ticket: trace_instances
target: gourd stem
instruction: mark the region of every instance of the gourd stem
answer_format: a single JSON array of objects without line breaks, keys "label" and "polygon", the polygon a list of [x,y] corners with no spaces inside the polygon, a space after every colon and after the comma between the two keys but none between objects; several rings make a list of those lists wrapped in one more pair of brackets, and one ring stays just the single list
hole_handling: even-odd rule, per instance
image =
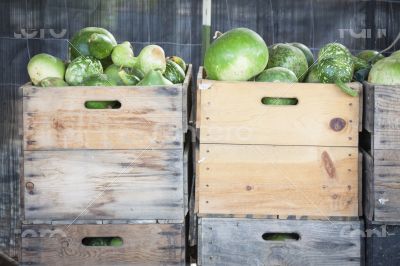
[{"label": "gourd stem", "polygon": [[334,83],[342,90],[342,91],[350,96],[354,97],[358,96],[358,91],[355,90],[351,88],[346,84],[343,82],[339,80]]}]

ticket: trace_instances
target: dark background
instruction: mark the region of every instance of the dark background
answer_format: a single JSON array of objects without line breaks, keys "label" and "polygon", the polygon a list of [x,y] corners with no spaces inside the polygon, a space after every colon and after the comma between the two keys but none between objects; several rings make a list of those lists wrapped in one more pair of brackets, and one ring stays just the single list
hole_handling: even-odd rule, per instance
[{"label": "dark background", "polygon": [[[201,62],[201,48],[202,0],[35,0],[0,0],[0,162],[0,250],[12,256],[15,254],[15,240],[18,233],[19,201],[19,172],[20,140],[18,136],[18,126],[19,118],[17,99],[17,88],[28,81],[26,66],[29,58],[38,53],[46,52],[67,60],[67,40],[78,30],[87,26],[98,26],[106,28],[111,31],[119,42],[128,40],[134,44],[136,54],[145,45],[152,43],[161,45],[165,50],[167,55],[177,55],[194,64],[195,73]],[[324,44],[335,41],[342,43],[354,52],[365,49],[382,49],[389,45],[400,30],[400,1],[326,0],[213,0],[211,32],[218,30],[223,32],[236,27],[247,27],[257,31],[264,38],[268,45],[279,42],[302,42],[316,51]],[[27,29],[30,34],[35,30],[39,31],[36,36],[28,36],[20,35],[22,29]],[[59,33],[65,30],[65,35],[56,39],[49,30]],[[395,48],[400,49],[400,44]]]}]

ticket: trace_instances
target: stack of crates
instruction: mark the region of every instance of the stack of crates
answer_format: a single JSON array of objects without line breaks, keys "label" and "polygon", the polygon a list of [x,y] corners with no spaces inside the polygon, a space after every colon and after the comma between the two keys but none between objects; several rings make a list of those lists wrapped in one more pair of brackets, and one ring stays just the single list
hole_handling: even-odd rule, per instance
[{"label": "stack of crates", "polygon": [[[348,84],[354,89],[359,91],[359,97],[350,97],[333,84],[276,83],[215,81],[205,79],[205,73],[200,69],[197,82],[197,103],[196,126],[198,130],[198,148],[196,152],[196,210],[198,218],[198,265],[361,265],[363,258],[363,248],[362,239],[363,223],[359,218],[361,214],[361,157],[358,146],[358,138],[361,127],[362,103],[362,86],[358,83]],[[294,105],[269,105],[269,98],[291,99]]]},{"label": "stack of crates", "polygon": [[[22,237],[20,260],[23,265],[186,265],[186,229],[185,220],[188,210],[188,186],[187,161],[189,150],[184,148],[188,126],[188,111],[192,69],[189,65],[184,83],[168,86],[78,87],[52,88],[42,88],[29,85],[23,86],[20,91],[23,104],[23,124],[20,129],[23,136],[23,164],[21,170]],[[87,101],[112,101],[114,107],[110,109],[87,109]],[[119,245],[88,245],[92,239],[99,238],[115,240]]]},{"label": "stack of crates", "polygon": [[400,252],[400,86],[387,86],[364,83],[364,116],[362,140],[362,144],[364,160],[364,167],[363,172],[364,180],[364,206],[366,221],[366,265],[400,265],[400,258],[398,255]]}]

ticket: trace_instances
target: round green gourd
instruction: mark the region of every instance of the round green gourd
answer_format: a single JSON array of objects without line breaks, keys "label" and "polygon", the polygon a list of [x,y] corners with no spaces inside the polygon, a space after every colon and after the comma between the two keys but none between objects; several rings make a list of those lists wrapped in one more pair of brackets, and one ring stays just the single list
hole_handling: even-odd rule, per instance
[{"label": "round green gourd", "polygon": [[273,46],[270,50],[270,57],[267,68],[280,67],[286,68],[294,72],[299,81],[302,81],[308,70],[308,65],[307,60],[304,54],[300,49],[293,46],[289,44],[278,44]]},{"label": "round green gourd", "polygon": [[166,65],[166,69],[163,75],[164,75],[164,77],[171,81],[174,85],[175,84],[183,83],[183,82],[185,78],[185,73],[179,65],[171,60],[167,60]]},{"label": "round green gourd", "polygon": [[216,80],[235,81],[246,81],[262,72],[268,64],[268,48],[263,39],[255,32],[249,29],[243,28],[235,28],[223,34],[214,41],[207,50],[204,59],[204,66],[208,79]]},{"label": "round green gourd", "polygon": [[295,74],[290,70],[286,68],[280,67],[272,67],[274,68],[267,69],[262,72],[256,77],[255,81],[260,82],[280,82],[293,83],[298,82],[298,80]]},{"label": "round green gourd", "polygon": [[93,57],[83,56],[76,58],[69,64],[65,73],[65,79],[68,84],[72,86],[80,85],[83,81],[89,77],[94,75],[98,75],[103,73],[103,68],[101,62],[97,59]]}]

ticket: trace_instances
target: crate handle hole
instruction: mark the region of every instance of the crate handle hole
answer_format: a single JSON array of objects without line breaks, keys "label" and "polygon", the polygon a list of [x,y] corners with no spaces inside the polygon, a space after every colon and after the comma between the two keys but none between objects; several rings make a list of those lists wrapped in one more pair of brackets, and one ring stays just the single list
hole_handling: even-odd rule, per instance
[{"label": "crate handle hole", "polygon": [[86,237],[82,239],[81,243],[85,246],[105,246],[118,247],[123,245],[123,241],[121,237]]},{"label": "crate handle hole", "polygon": [[265,105],[272,106],[289,106],[298,105],[298,98],[292,97],[264,97],[261,99],[261,103]]},{"label": "crate handle hole", "polygon": [[300,235],[297,233],[282,233],[277,232],[273,233],[265,233],[262,235],[262,239],[266,241],[282,241],[291,240],[296,241],[300,240]]},{"label": "crate handle hole", "polygon": [[121,107],[121,102],[117,100],[110,101],[108,100],[98,100],[94,101],[90,100],[92,101],[86,101],[84,105],[86,109],[120,109]]}]

